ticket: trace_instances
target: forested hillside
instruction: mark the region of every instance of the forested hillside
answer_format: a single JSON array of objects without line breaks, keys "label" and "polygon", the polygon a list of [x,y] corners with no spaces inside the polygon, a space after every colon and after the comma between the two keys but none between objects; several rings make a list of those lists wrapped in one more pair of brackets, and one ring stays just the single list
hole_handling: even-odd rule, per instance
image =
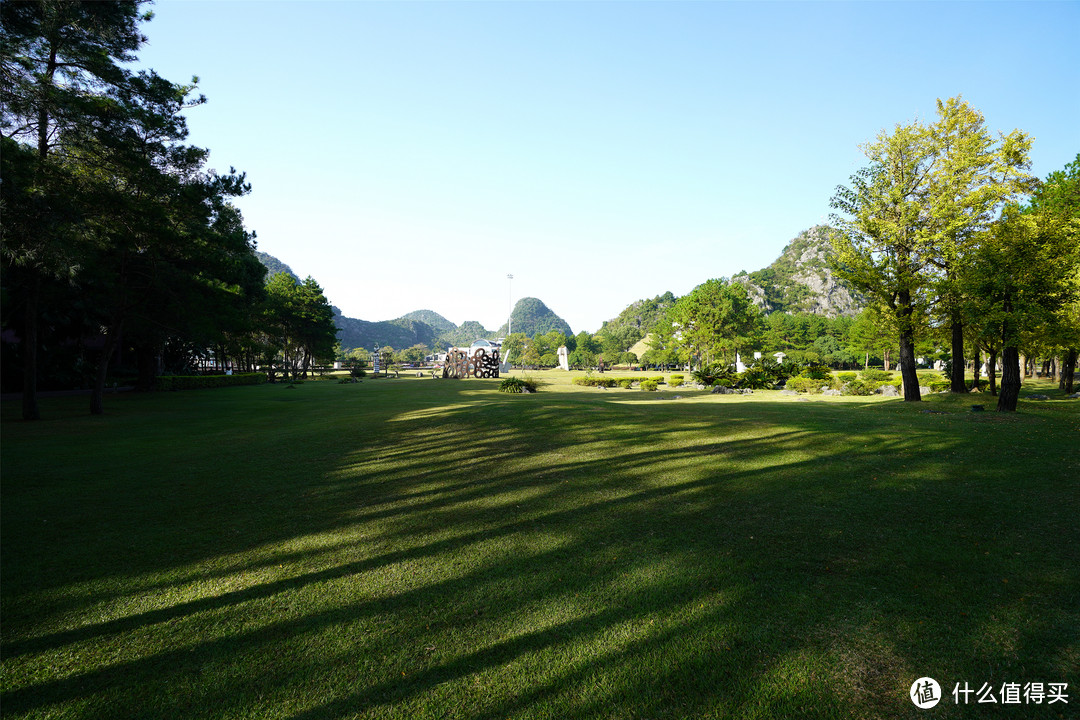
[{"label": "forested hillside", "polygon": [[819,225],[802,232],[785,247],[779,258],[766,268],[749,273],[741,272],[731,279],[746,285],[751,297],[764,312],[807,312],[831,317],[856,315],[866,304],[865,300],[846,283],[835,275],[828,263],[830,227]]},{"label": "forested hillside", "polygon": [[529,337],[545,334],[551,331],[555,330],[569,336],[572,332],[568,323],[547,307],[543,302],[536,298],[527,297],[519,300],[515,305],[511,314],[512,329],[505,324],[498,330],[498,336],[505,336],[510,328],[516,333],[522,333]]}]

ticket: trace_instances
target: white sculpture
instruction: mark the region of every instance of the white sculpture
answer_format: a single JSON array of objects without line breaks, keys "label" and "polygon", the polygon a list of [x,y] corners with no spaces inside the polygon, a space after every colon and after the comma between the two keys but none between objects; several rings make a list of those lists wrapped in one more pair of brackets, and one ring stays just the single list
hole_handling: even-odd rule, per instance
[{"label": "white sculpture", "polygon": [[565,371],[569,371],[568,356],[568,352],[566,346],[560,346],[557,351],[559,367]]}]

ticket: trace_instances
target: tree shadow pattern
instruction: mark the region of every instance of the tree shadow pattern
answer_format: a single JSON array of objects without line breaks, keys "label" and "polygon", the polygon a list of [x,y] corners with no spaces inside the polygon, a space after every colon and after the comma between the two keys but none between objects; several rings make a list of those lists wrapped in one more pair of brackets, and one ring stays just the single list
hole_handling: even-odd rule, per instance
[{"label": "tree shadow pattern", "polygon": [[[5,717],[520,718],[919,717],[907,696],[910,683],[924,674],[951,682],[1067,682],[1076,689],[1080,604],[1075,447],[1043,462],[1042,471],[1021,479],[995,470],[976,445],[1004,443],[1010,433],[1056,432],[1075,441],[1074,428],[919,415],[874,406],[697,401],[680,404],[628,396],[506,396],[458,383],[377,388],[401,396],[395,404],[358,402],[327,417],[325,388],[275,410],[217,449],[192,425],[170,431],[191,437],[168,458],[129,457],[120,441],[81,459],[81,477],[32,478],[5,475],[4,555],[3,708]],[[253,458],[241,476],[215,477],[213,455],[244,453]],[[286,421],[307,429],[286,445],[264,445],[259,432]],[[966,717],[972,711],[946,697],[934,717]],[[1028,706],[1026,717],[1067,717],[1067,707]],[[978,706],[979,717],[1019,717],[1017,707]],[[75,511],[54,493],[66,490],[86,505]],[[226,520],[208,508],[230,507]]]}]

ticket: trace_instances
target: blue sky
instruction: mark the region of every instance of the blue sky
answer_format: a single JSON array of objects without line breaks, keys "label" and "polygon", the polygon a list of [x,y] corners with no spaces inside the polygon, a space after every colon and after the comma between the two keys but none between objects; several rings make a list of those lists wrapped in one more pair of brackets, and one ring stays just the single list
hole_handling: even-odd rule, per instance
[{"label": "blue sky", "polygon": [[704,280],[766,267],[799,232],[827,219],[832,191],[865,163],[857,146],[901,122],[933,118],[936,100],[960,94],[982,113],[993,131],[1021,129],[1035,136],[1031,171],[1043,177],[1080,153],[1080,2],[997,2],[339,2],[158,0],[139,62],[176,82],[198,75],[208,103],[189,112],[190,142],[211,149],[211,166],[244,170],[255,189],[239,203],[261,249],[321,282],[328,298],[348,316],[380,321],[427,307],[458,323],[474,319],[494,330],[506,320],[510,297],[538,296],[577,331],[594,331],[636,299],[671,291],[682,295]]}]

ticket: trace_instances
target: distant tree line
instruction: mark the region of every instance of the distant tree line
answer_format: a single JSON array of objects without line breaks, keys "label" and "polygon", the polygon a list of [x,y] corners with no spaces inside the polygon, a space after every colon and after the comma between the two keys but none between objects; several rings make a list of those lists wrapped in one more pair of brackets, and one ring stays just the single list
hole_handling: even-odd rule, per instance
[{"label": "distant tree line", "polygon": [[197,78],[186,84],[171,83],[151,70],[135,72],[127,67],[146,40],[139,27],[152,16],[139,1],[86,2],[42,0],[0,3],[3,104],[0,139],[2,227],[3,386],[21,388],[23,418],[38,419],[38,388],[91,388],[90,412],[103,413],[103,391],[118,369],[148,388],[157,374],[192,372],[212,359],[215,366],[249,368],[281,360],[290,372],[301,371],[318,355],[332,357],[334,330],[321,289],[310,279],[290,289],[277,275],[267,288],[264,268],[255,255],[255,240],[232,201],[251,191],[244,175],[233,169],[223,174],[206,167],[209,150],[188,145],[185,111],[206,101],[195,93]]}]

